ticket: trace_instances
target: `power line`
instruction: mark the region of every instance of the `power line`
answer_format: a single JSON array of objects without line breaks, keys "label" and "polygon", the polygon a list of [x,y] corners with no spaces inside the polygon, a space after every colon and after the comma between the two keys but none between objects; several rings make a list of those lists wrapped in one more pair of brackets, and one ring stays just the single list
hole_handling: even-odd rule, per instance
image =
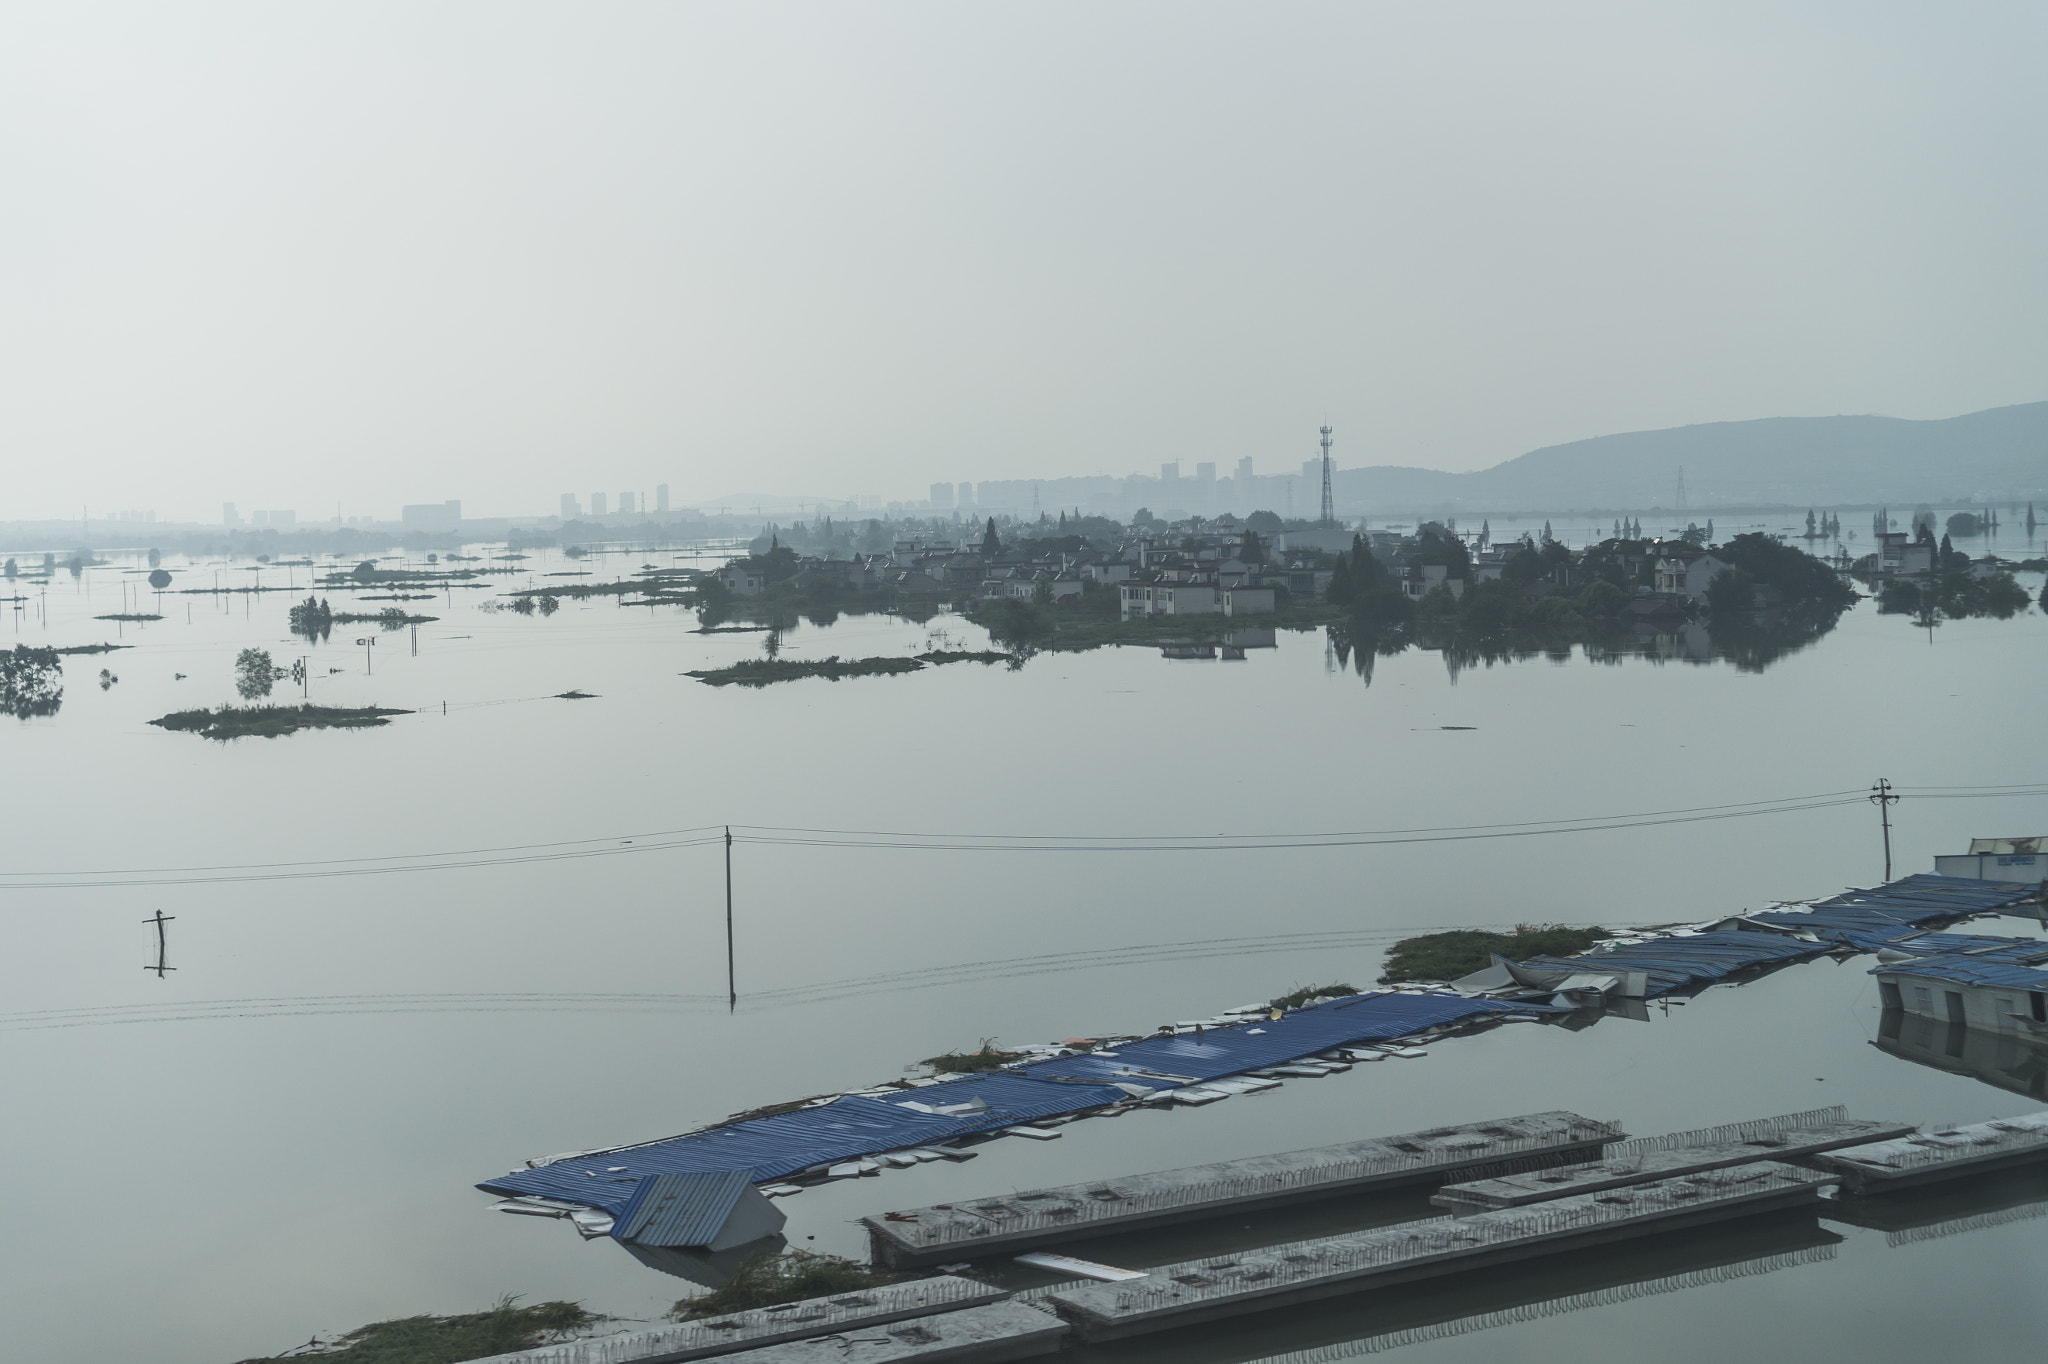
[{"label": "power line", "polygon": [[[1728,804],[1524,822],[1370,830],[1214,834],[1043,835],[823,829],[797,826],[730,826],[733,844],[909,851],[1101,853],[1240,852],[1380,846],[1534,837],[1654,827],[1807,812],[1864,803],[1869,793],[1855,789]],[[0,891],[169,886],[312,879],[518,865],[641,854],[716,845],[726,841],[725,826],[697,826],[678,830],[464,850],[281,862],[63,871],[0,872]],[[2009,798],[2048,795],[2048,783],[2011,786],[1892,788],[1918,800]]]}]

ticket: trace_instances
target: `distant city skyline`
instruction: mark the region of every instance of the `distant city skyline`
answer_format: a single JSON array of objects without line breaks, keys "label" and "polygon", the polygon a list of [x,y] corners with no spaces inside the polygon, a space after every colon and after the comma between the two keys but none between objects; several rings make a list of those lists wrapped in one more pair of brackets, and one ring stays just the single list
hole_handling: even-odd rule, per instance
[{"label": "distant city skyline", "polygon": [[548,515],[566,489],[702,504],[741,492],[925,502],[931,484],[1093,475],[1213,464],[1220,483],[1249,455],[1266,478],[1312,458],[1317,425],[1339,429],[1341,465],[1476,470],[1561,441],[1713,421],[1868,411],[1921,420],[2039,399],[2048,365],[2048,181],[2022,174],[2048,143],[2047,11],[2038,6],[1669,8],[1478,6],[731,8],[623,3],[589,16],[473,4],[278,9],[253,28],[242,10],[202,2],[170,9],[37,8],[9,27],[0,63],[16,138],[3,151],[14,211],[6,221],[2,518],[70,518],[89,506],[206,522],[222,503],[347,519],[459,495],[470,515]]}]

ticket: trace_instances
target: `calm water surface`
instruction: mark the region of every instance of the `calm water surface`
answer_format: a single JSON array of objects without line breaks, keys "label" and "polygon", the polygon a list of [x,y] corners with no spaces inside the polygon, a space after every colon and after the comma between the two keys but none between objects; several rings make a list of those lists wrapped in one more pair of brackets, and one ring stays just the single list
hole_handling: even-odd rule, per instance
[{"label": "calm water surface", "polygon": [[[735,853],[739,1010],[726,1013],[722,866],[716,846],[389,875],[0,892],[8,935],[0,1060],[11,1233],[0,1246],[0,1314],[9,1358],[212,1364],[402,1313],[477,1309],[503,1294],[572,1298],[625,1317],[656,1315],[692,1287],[554,1222],[499,1216],[471,1185],[539,1154],[667,1135],[754,1105],[876,1082],[939,1050],[1152,1027],[1320,980],[1371,981],[1385,945],[1418,929],[1540,921],[1651,923],[1704,918],[1880,878],[1876,812],[1862,804],[1795,815],[1495,841],[1226,853],[998,853],[741,844]],[[310,648],[285,630],[290,596],[164,597],[161,623],[101,623],[142,580],[139,561],[118,560],[0,617],[0,644],[133,643],[132,650],[69,659],[59,714],[0,726],[8,873],[294,862],[647,835],[716,824],[1014,834],[1185,834],[1415,828],[1632,813],[1861,788],[1880,776],[1917,787],[2033,780],[2048,621],[1952,622],[1928,634],[1860,606],[1828,637],[1756,674],[1717,664],[1535,660],[1451,673],[1429,652],[1380,659],[1368,687],[1310,633],[1239,662],[1170,662],[1139,648],[756,691],[708,688],[680,674],[759,654],[761,635],[695,635],[689,613],[570,602],[548,620],[477,609],[518,577],[402,605],[440,617],[418,635],[345,626]],[[1807,965],[1631,1023],[1511,1027],[1338,1077],[1209,1107],[1074,1125],[1059,1143],[995,1143],[977,1160],[811,1190],[787,1204],[795,1244],[860,1254],[850,1219],[877,1209],[1563,1106],[1650,1133],[1838,1102],[1875,1117],[1964,1121],[2041,1107],[1998,1061],[1944,1067],[1910,1038],[1883,1046],[1869,960]],[[1645,1347],[1674,1360],[1809,1353],[1916,1362],[1965,1338],[1976,1352],[2018,1351],[2048,1324],[2034,1287],[2048,1234],[2038,1190],[1981,1194],[1990,1226],[1936,1239],[1812,1220],[1420,1294],[1401,1314],[1355,1304],[1192,1341],[1133,1343],[1111,1358],[1239,1360],[1361,1339],[1422,1359],[1604,1357]],[[314,701],[413,708],[385,729],[214,744],[144,723],[170,710],[234,700],[232,658],[246,646],[312,660]],[[1901,875],[1976,835],[2048,831],[2040,800],[1909,801],[1895,810],[1894,859]],[[860,656],[983,642],[971,625],[868,617],[788,632],[785,657]],[[654,557],[569,561],[538,553],[522,570],[613,575]],[[172,916],[169,977],[149,975],[156,909]],[[1202,1252],[1206,1242],[1122,1246],[1132,1264]],[[217,565],[173,565],[179,587],[210,584]]]}]

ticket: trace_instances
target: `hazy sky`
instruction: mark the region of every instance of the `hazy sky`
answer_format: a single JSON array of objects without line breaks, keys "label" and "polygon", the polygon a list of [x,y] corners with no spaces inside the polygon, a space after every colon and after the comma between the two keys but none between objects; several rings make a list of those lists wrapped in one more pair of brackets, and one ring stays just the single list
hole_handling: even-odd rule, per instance
[{"label": "hazy sky", "polygon": [[1924,418],[2048,397],[2048,7],[2036,4],[934,4],[107,4],[16,1],[0,15],[0,519],[132,508],[213,520],[220,504],[392,516],[401,502],[462,498],[469,514],[547,514],[560,492],[671,487],[678,503],[743,491],[917,498],[931,481],[1154,470],[1162,458],[1298,466],[1325,418],[1338,428],[1337,461],[1477,468],[1561,439],[1708,420],[1863,411]]}]

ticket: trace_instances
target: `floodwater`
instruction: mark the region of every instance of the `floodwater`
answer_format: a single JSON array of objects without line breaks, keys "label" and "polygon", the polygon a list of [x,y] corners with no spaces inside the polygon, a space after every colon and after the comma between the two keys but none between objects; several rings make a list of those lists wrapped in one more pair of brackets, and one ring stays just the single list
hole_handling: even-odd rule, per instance
[{"label": "floodwater", "polygon": [[[941,1050],[1147,1029],[1319,981],[1369,982],[1394,938],[1442,926],[1690,921],[1880,879],[1878,812],[1856,796],[1879,776],[1911,789],[2026,783],[2038,772],[2048,625],[2039,614],[1920,630],[1861,605],[1825,638],[1756,672],[1717,662],[1540,658],[1457,671],[1427,651],[1379,659],[1368,686],[1314,634],[1287,634],[1242,661],[1171,661],[1137,648],[754,690],[708,687],[680,674],[760,654],[761,634],[695,634],[692,614],[596,599],[530,618],[478,609],[498,591],[670,563],[665,552],[570,561],[538,551],[513,576],[399,605],[440,617],[413,633],[343,625],[315,646],[287,634],[288,594],[162,597],[163,621],[137,626],[92,617],[157,603],[133,557],[31,586],[0,621],[0,645],[123,642],[133,649],[70,658],[56,715],[0,724],[5,792],[0,1117],[11,1233],[0,1245],[0,1326],[10,1358],[222,1364],[381,1318],[564,1296],[625,1318],[654,1316],[694,1287],[552,1221],[499,1215],[472,1186],[535,1155],[664,1136],[754,1105],[878,1082]],[[1504,1028],[1331,1078],[1205,1107],[1072,1125],[1060,1142],[993,1142],[978,1159],[812,1189],[787,1203],[793,1244],[860,1254],[851,1218],[881,1209],[1562,1106],[1650,1134],[1829,1104],[1908,1121],[1970,1121],[2042,1107],[2036,1063],[1989,1045],[1885,1034],[1867,961],[1811,963],[1632,1022]],[[1405,1295],[1402,1310],[1359,1302],[1181,1341],[1134,1342],[1101,1358],[1329,1358],[1391,1347],[1416,1360],[1588,1358],[1651,1349],[1667,1361],[1813,1353],[1878,1361],[2024,1349],[2048,1324],[2032,1269],[2048,1251],[2048,1189],[1972,1189],[1915,1214],[1953,1235],[1797,1220]],[[922,847],[824,845],[755,828],[990,835],[1224,835],[1445,828],[1640,814],[1827,793],[1849,802],[1791,813],[1525,837],[1238,851],[988,851],[986,836]],[[234,701],[233,657],[250,646],[309,663],[313,701],[410,708],[384,728],[218,744],[146,724],[167,711]],[[1979,835],[2048,832],[2041,799],[1910,797],[1892,810],[1898,875]],[[861,656],[983,644],[972,625],[863,616],[786,632],[783,657]],[[326,877],[308,863],[515,848],[427,869]],[[687,832],[732,825],[737,1011],[727,1013],[723,849]],[[172,564],[175,588],[250,581],[248,565]],[[276,880],[215,869],[114,886],[107,872],[290,864]],[[1167,1239],[1120,1251],[1155,1264],[1211,1244]],[[156,976],[155,911],[168,915],[168,974]]]}]

